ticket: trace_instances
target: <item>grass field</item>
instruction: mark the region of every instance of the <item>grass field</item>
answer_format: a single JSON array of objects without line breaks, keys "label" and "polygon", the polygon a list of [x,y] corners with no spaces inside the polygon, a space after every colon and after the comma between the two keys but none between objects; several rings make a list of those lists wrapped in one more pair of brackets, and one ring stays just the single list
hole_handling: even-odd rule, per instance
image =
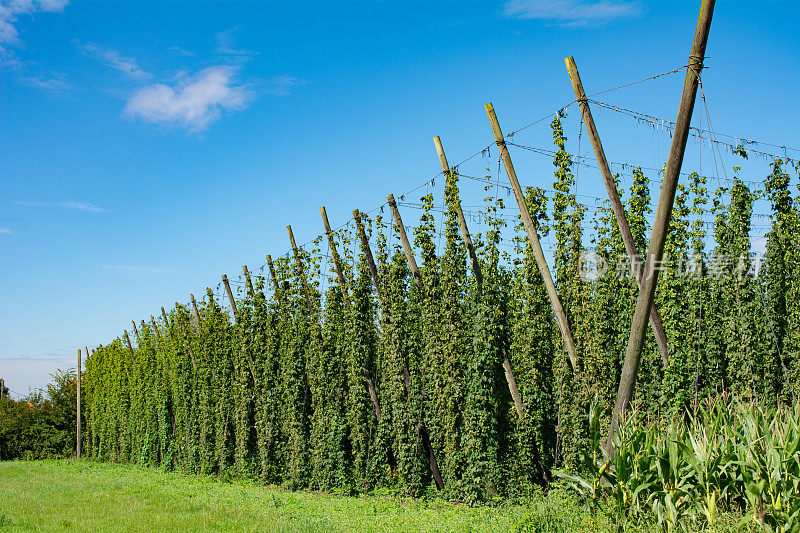
[{"label": "grass field", "polygon": [[299,532],[321,531],[514,531],[525,523],[524,531],[555,531],[596,530],[599,525],[568,497],[553,492],[527,506],[468,507],[435,500],[413,500],[391,497],[345,497],[307,492],[294,492],[242,482],[226,483],[207,476],[190,476],[137,466],[69,460],[0,462],[0,529],[16,531],[44,530],[127,531],[218,530]]}]

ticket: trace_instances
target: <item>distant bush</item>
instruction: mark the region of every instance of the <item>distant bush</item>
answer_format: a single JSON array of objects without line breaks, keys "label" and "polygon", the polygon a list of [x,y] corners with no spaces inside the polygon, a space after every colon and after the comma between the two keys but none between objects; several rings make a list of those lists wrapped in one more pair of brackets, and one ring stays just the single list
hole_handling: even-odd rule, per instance
[{"label": "distant bush", "polygon": [[14,401],[7,397],[0,397],[0,460],[19,459],[35,459],[75,456],[76,428],[76,397],[77,391],[75,371],[65,371],[58,371],[52,375],[54,381],[43,391],[37,391],[18,401]]}]

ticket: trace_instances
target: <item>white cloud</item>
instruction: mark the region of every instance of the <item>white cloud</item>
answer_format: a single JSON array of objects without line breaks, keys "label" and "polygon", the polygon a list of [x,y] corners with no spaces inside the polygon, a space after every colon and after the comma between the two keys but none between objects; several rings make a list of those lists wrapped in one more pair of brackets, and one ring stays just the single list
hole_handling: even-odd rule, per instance
[{"label": "white cloud", "polygon": [[284,96],[288,95],[293,87],[305,85],[308,81],[287,75],[281,75],[279,76],[274,76],[267,82],[268,86],[267,92],[279,96]]},{"label": "white cloud", "polygon": [[68,0],[0,0],[0,64],[5,65],[18,64],[18,60],[7,50],[7,46],[21,46],[22,43],[15,25],[20,15],[30,15],[37,12],[62,12],[64,8],[69,2]]},{"label": "white cloud", "polygon": [[45,78],[34,76],[22,76],[17,79],[18,81],[26,85],[40,89],[58,95],[62,95],[74,89],[73,85],[59,78]]},{"label": "white cloud", "polygon": [[62,12],[65,6],[69,3],[68,0],[2,0],[0,3],[0,50],[3,50],[2,45],[21,45],[15,24],[20,15],[29,15],[38,12]]},{"label": "white cloud", "polygon": [[18,201],[13,202],[18,205],[30,207],[51,207],[71,209],[95,212],[107,212],[106,209],[87,202],[70,201],[58,202],[40,202]]},{"label": "white cloud", "polygon": [[166,49],[168,50],[182,56],[188,57],[192,57],[197,55],[195,53],[177,46],[171,46]]},{"label": "white cloud", "polygon": [[250,92],[236,81],[236,68],[229,66],[221,65],[207,68],[192,76],[186,76],[173,87],[160,83],[144,87],[135,92],[128,100],[123,114],[132,119],[139,119],[150,123],[183,127],[193,132],[202,131],[221,116],[223,111],[238,110],[243,109],[250,98]]},{"label": "white cloud", "polygon": [[239,49],[235,48],[236,44],[234,33],[240,29],[240,25],[227,30],[216,33],[217,48],[216,50],[218,54],[240,56],[247,58],[259,54],[256,52],[244,49]]},{"label": "white cloud", "polygon": [[103,265],[102,268],[106,270],[135,274],[148,273],[177,273],[179,269],[145,266],[112,265]]},{"label": "white cloud", "polygon": [[585,26],[591,24],[601,24],[616,18],[636,16],[642,11],[639,3],[621,0],[601,0],[597,1],[583,0],[510,0],[504,5],[503,16],[522,19],[536,19],[549,20],[567,26]]},{"label": "white cloud", "polygon": [[5,227],[0,227],[0,234],[11,234],[14,232],[10,229]]},{"label": "white cloud", "polygon": [[142,80],[150,77],[150,74],[141,69],[138,65],[136,59],[123,56],[117,51],[113,49],[103,47],[90,43],[82,44],[75,39],[74,43],[88,56],[100,61],[109,67],[124,73],[135,79]]}]

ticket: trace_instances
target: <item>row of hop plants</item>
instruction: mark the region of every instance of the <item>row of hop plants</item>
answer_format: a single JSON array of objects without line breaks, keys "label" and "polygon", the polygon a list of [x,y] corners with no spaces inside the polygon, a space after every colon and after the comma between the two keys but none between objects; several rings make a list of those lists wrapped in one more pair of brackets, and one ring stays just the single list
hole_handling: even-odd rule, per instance
[{"label": "row of hop plants", "polygon": [[[596,397],[596,424],[606,429],[614,401],[637,290],[630,276],[582,277],[582,256],[588,249],[609,262],[625,253],[610,207],[601,205],[587,224],[588,208],[576,199],[573,164],[558,117],[551,123],[556,150],[553,192],[527,187],[525,203],[541,235],[553,235],[553,273],[577,345],[580,372],[575,372],[565,354],[534,258],[519,220],[505,215],[504,199],[486,182],[485,231],[473,236],[481,276],[479,284],[460,236],[456,210],[459,201],[458,172],[447,175],[441,235],[437,232],[433,196],[421,197],[421,219],[412,236],[421,275],[415,282],[393,228],[379,215],[364,219],[377,266],[380,291],[375,289],[362,241],[347,227],[335,233],[345,284],[339,284],[333,270],[324,272],[319,239],[310,250],[300,250],[300,267],[291,256],[276,258],[274,279],[257,278],[240,293],[235,317],[225,311],[210,290],[197,309],[179,305],[155,325],[142,324],[133,353],[120,338],[97,349],[87,361],[88,451],[96,459],[151,464],[184,471],[257,478],[291,487],[351,493],[379,490],[418,496],[430,492],[434,483],[425,435],[441,472],[445,497],[468,502],[524,497],[550,480],[553,467],[571,476],[586,466],[582,458],[593,449],[594,427],[585,416]],[[670,343],[669,360],[664,362],[651,337],[645,347],[635,398],[643,416],[655,422],[694,412],[703,400],[726,392],[742,400],[773,407],[792,404],[800,381],[800,248],[797,242],[799,205],[790,190],[790,164],[775,160],[761,190],[752,189],[737,175],[710,198],[705,178],[694,172],[679,185],[665,249],[672,261],[661,271],[656,298]],[[636,168],[623,198],[638,250],[645,250],[651,201],[649,177]],[[765,197],[773,207],[765,257],[757,276],[750,267],[750,236],[754,202]],[[515,410],[504,369],[505,360],[513,370],[522,400],[522,417]],[[734,258],[740,276],[716,275],[722,257]],[[681,257],[695,266],[688,277]],[[370,398],[366,375],[374,385],[375,399]],[[323,295],[321,278],[330,280]]]}]

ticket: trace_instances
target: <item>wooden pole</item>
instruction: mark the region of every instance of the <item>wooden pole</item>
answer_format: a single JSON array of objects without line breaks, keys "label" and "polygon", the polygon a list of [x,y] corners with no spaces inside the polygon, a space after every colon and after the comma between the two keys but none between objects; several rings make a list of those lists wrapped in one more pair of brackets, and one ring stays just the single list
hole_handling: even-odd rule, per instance
[{"label": "wooden pole", "polygon": [[[630,259],[635,278],[640,287],[643,274],[641,260],[630,229],[624,208],[620,199],[614,178],[610,170],[602,145],[574,59],[571,55],[564,59],[574,91],[582,112],[583,118],[598,164],[627,253]],[[669,349],[667,339],[658,309],[654,305],[651,310],[649,320],[665,367],[668,363],[669,355]]]},{"label": "wooden pole", "polygon": [[[184,330],[184,341],[186,344],[192,361],[193,369],[196,373],[197,369],[197,365],[194,353],[193,352],[187,330]],[[176,309],[179,309],[181,307],[179,302],[175,302]]]},{"label": "wooden pole", "polygon": [[[480,264],[474,250],[470,235],[461,207],[460,200],[455,205],[459,224],[461,231],[463,241],[468,251],[471,261],[474,273],[480,291],[482,280],[482,273]],[[509,390],[515,405],[515,409],[520,419],[524,418],[524,407],[508,356],[504,352],[503,366]],[[439,136],[434,136],[434,142],[444,175],[449,176],[451,171],[445,155],[441,141]]]},{"label": "wooden pole", "polygon": [[166,352],[164,349],[158,327],[152,314],[151,316],[151,323],[155,336],[157,344],[166,364],[167,370],[171,375],[171,366]]},{"label": "wooden pole", "polygon": [[[380,285],[377,274],[377,270],[374,261],[364,229],[363,223],[361,220],[359,210],[354,210],[353,214],[361,241],[362,250],[366,256],[370,270],[371,276],[376,289],[376,293],[380,298]],[[362,372],[366,382],[371,401],[372,401],[375,415],[378,422],[381,420],[381,410],[375,385],[370,372],[366,366],[362,366]],[[392,455],[392,461],[394,461],[394,456]],[[336,260],[338,263],[338,256]]]},{"label": "wooden pole", "polygon": [[[456,204],[456,213],[463,241],[465,245],[471,262],[473,267],[473,270],[479,289],[482,284],[482,275],[480,266],[466,223],[461,206],[460,200]],[[449,176],[451,170],[447,161],[439,135],[433,138],[442,169],[446,177]]]},{"label": "wooden pole", "polygon": [[295,259],[300,273],[306,300],[309,311],[313,310],[312,300],[307,282],[305,273],[299,251],[295,241],[292,230],[290,225],[287,225],[287,230],[293,250]]},{"label": "wooden pole", "polygon": [[393,195],[389,193],[387,200],[391,209],[408,264],[411,270],[413,278],[417,286],[421,287],[422,283],[418,267],[414,255],[413,250],[407,237],[403,223]]},{"label": "wooden pole", "polygon": [[365,230],[363,222],[361,218],[361,214],[357,209],[352,212],[357,227],[357,231],[361,240],[362,248],[367,260],[371,276],[376,289],[376,294],[380,294],[380,282],[376,266]]},{"label": "wooden pole", "polygon": [[520,186],[498,121],[492,103],[487,103],[485,107],[506,172],[516,199],[525,228],[541,275],[543,279],[548,296],[561,333],[565,348],[569,357],[574,372],[579,372],[579,366],[577,358],[577,352],[565,313],[563,309],[555,286],[550,273],[535,227],[528,211],[524,196]]},{"label": "wooden pole", "polygon": [[[226,274],[222,274],[222,280],[233,312],[234,322],[238,322],[237,316],[238,312],[235,300],[229,284],[229,281]],[[247,356],[250,370],[254,383],[257,378],[254,362],[249,351],[245,350],[246,356]],[[249,280],[249,274],[245,266],[244,268],[247,275],[248,282]],[[252,284],[250,283],[250,287],[252,290]]]},{"label": "wooden pole", "polygon": [[135,364],[135,360],[134,351],[132,347],[132,344],[128,333],[127,330],[124,330],[124,333],[127,344],[129,351],[132,363]]},{"label": "wooden pole", "polygon": [[133,330],[135,334],[137,340],[137,344],[138,346],[141,342],[141,338],[136,324],[135,325],[135,321],[132,320],[132,324]]},{"label": "wooden pole", "polygon": [[[416,284],[420,288],[422,288],[422,282],[418,267],[414,257],[413,251],[408,240],[402,220],[393,195],[389,194],[387,197],[404,250],[406,258]],[[429,467],[438,489],[442,490],[444,487],[435,453],[432,447],[426,425],[421,417],[418,423],[418,432],[428,455],[429,461]],[[411,395],[411,384],[410,375],[406,363],[403,362],[404,381],[407,393]]]},{"label": "wooden pole", "polygon": [[199,330],[201,321],[199,312],[194,295],[190,293],[191,304],[192,304],[194,316],[197,324],[198,330]]},{"label": "wooden pole", "polygon": [[663,250],[667,233],[686,145],[698,86],[702,69],[715,0],[703,0],[701,5],[691,49],[675,127],[646,257],[646,262],[642,285],[638,295],[615,405],[605,449],[609,456],[613,456],[614,450],[613,438],[619,428],[619,418],[626,413],[635,387],[648,320],[656,288],[659,267],[663,257]]},{"label": "wooden pole", "polygon": [[225,273],[222,276],[222,280],[233,312],[234,320],[236,320],[237,308],[235,300],[229,284],[229,281]]},{"label": "wooden pole", "polygon": [[320,211],[322,218],[325,231],[333,259],[337,276],[342,293],[346,295],[347,288],[342,268],[341,267],[340,260],[333,235],[329,223],[326,211],[324,206],[320,206]]},{"label": "wooden pole", "polygon": [[[325,208],[320,206],[321,214],[325,231],[327,236],[341,290],[346,299],[349,299],[347,287],[339,257],[328,220]],[[370,371],[366,366],[362,366],[362,374],[365,380],[368,392],[377,422],[380,423],[382,417],[382,413],[375,384]],[[395,462],[394,457],[390,447],[389,452],[391,466],[394,470]],[[367,252],[371,258],[371,252],[367,251]]]},{"label": "wooden pole", "polygon": [[76,458],[80,460],[81,454],[81,362],[81,350],[78,348],[77,373],[77,405],[76,403],[77,411],[77,416],[76,427],[77,431],[76,450]]},{"label": "wooden pole", "polygon": [[150,324],[153,330],[154,335],[158,344],[159,344],[159,348],[164,354],[163,346],[162,348],[161,342],[160,331],[156,323],[153,315],[151,315],[151,322]]},{"label": "wooden pole", "polygon": [[273,282],[274,289],[276,296],[281,303],[282,301],[281,290],[277,279],[275,273],[274,265],[272,260],[271,255],[267,254],[266,258],[270,273],[270,276]]},{"label": "wooden pole", "polygon": [[255,301],[256,295],[250,274],[250,273],[246,265],[242,266],[243,271],[246,281],[248,292],[253,300]]}]

